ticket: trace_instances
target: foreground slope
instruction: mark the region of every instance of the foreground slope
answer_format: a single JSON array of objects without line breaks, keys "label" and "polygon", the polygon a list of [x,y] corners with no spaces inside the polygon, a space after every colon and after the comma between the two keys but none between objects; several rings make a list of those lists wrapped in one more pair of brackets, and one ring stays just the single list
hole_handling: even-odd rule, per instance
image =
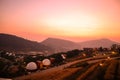
[{"label": "foreground slope", "polygon": [[[91,63],[90,65],[89,61],[85,62],[87,61],[83,62],[80,62],[68,67],[62,68],[64,69],[59,69],[57,70],[53,68],[51,69],[45,70],[47,71],[42,71],[31,74],[27,76],[17,77],[19,78],[14,78],[14,80],[120,80],[120,71],[119,73],[120,67],[120,57],[119,59],[111,60],[113,59],[109,60],[102,60],[95,63]],[[59,66],[58,68],[60,68]]]}]

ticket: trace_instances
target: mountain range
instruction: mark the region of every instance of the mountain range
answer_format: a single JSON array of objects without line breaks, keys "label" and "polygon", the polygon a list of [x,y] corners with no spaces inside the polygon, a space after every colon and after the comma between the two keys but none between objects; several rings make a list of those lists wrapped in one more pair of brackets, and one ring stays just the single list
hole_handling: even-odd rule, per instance
[{"label": "mountain range", "polygon": [[94,40],[82,42],[75,42],[67,40],[55,38],[48,38],[41,42],[37,42],[28,40],[14,35],[6,34],[1,33],[0,36],[0,50],[16,51],[38,51],[43,52],[47,51],[48,53],[52,53],[63,52],[75,49],[89,48],[93,48],[102,47],[110,48],[112,44],[119,44],[119,43],[108,39],[104,39]]}]

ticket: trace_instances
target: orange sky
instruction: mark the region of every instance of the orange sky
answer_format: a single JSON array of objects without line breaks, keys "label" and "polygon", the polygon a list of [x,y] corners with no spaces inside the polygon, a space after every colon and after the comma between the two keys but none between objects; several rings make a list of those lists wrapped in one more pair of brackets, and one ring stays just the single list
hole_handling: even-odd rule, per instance
[{"label": "orange sky", "polygon": [[80,41],[96,39],[104,38],[108,38],[115,41],[120,41],[119,34],[120,36],[120,0],[0,0],[0,33],[7,33],[17,35],[28,39],[37,41],[41,41],[47,38],[48,37],[52,37],[66,39],[68,40],[80,42]]}]

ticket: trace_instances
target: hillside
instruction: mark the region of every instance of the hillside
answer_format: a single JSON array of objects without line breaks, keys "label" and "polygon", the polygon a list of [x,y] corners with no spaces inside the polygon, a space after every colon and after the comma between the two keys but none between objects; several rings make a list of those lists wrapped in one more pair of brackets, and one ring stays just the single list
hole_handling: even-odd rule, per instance
[{"label": "hillside", "polygon": [[66,51],[76,49],[80,49],[80,47],[77,43],[67,40],[60,39],[54,38],[47,38],[47,39],[41,42],[43,44],[50,47],[54,48],[56,52]]},{"label": "hillside", "polygon": [[78,43],[80,44],[82,48],[85,47],[95,48],[98,47],[104,47],[108,48],[111,47],[112,44],[118,44],[120,43],[107,39],[101,39],[97,40],[94,40],[82,42]]},{"label": "hillside", "polygon": [[[73,64],[72,66],[66,67],[62,69],[61,70],[61,66],[60,66],[50,69],[43,71],[38,72],[25,76],[18,77],[13,79],[16,80],[30,80],[28,79],[37,80],[41,80],[39,79],[44,80],[120,80],[120,58],[116,59],[106,60],[103,60],[93,63],[89,63],[89,61],[84,61]],[[94,60],[92,61],[94,62]],[[62,66],[64,66],[63,64]]]},{"label": "hillside", "polygon": [[51,48],[37,42],[28,40],[20,37],[18,37],[14,35],[4,34],[0,34],[0,50],[15,51],[39,51],[43,52],[47,50],[47,51],[52,52],[52,49]]},{"label": "hillside", "polygon": [[49,38],[47,39],[42,42],[41,43],[54,49],[59,52],[60,51],[65,51],[75,49],[87,48],[85,47],[90,48],[95,48],[102,47],[109,48],[114,44],[118,44],[120,43],[107,39],[101,39],[88,41],[76,43],[68,40],[59,39],[53,38]]}]

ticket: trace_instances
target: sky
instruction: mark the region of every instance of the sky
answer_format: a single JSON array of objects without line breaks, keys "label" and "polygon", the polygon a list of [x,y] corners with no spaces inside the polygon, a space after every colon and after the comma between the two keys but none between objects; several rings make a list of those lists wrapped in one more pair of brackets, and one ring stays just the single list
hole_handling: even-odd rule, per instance
[{"label": "sky", "polygon": [[39,42],[49,37],[55,38],[59,38],[73,41],[78,42],[90,40],[94,39],[98,39],[107,38],[116,41],[120,42],[120,37],[119,39],[120,31],[120,0],[0,0],[0,33],[4,33],[16,35],[30,40],[39,41]]}]

